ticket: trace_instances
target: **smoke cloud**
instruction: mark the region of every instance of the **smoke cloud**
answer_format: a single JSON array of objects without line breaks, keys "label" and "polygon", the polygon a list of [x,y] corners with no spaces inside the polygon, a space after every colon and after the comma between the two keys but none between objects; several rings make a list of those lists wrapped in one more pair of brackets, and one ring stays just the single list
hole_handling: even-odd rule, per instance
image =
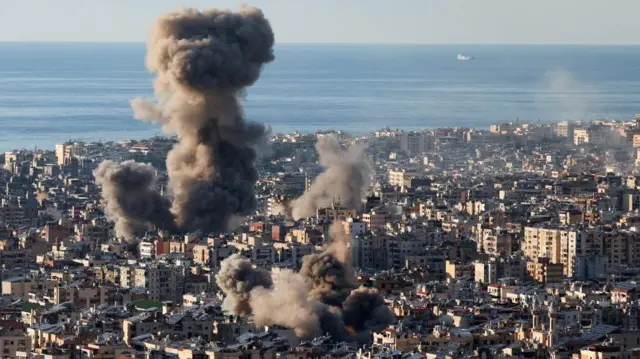
[{"label": "smoke cloud", "polygon": [[163,125],[167,123],[167,119],[163,117],[162,110],[161,108],[154,104],[140,99],[132,99],[131,102],[131,106],[134,111],[134,118],[138,120],[149,121],[153,123],[159,124]]},{"label": "smoke cloud", "polygon": [[288,270],[284,270],[275,274],[273,280],[273,288],[258,287],[251,292],[250,306],[253,310],[253,320],[258,325],[278,324],[295,330],[296,336],[305,338],[323,335],[320,325],[320,319],[317,314],[319,303],[309,297],[306,281],[295,272]]},{"label": "smoke cloud", "polygon": [[602,116],[606,117],[606,114],[599,113],[598,108],[594,107],[594,104],[598,103],[597,99],[601,96],[597,88],[590,84],[583,82],[572,73],[563,69],[556,69],[545,73],[539,83],[539,88],[535,97],[536,101],[542,108],[549,109],[545,115],[552,121],[558,121],[569,120],[573,121],[594,119]]},{"label": "smoke cloud", "polygon": [[339,235],[338,227],[334,226],[331,231],[334,240],[322,253],[309,255],[303,258],[303,269],[299,274],[288,269],[275,273],[269,281],[262,276],[266,273],[260,271],[259,280],[246,281],[247,277],[256,278],[256,270],[247,259],[237,255],[225,259],[222,263],[222,268],[216,278],[218,284],[227,296],[223,304],[224,308],[232,314],[242,313],[251,318],[257,325],[279,325],[293,329],[297,336],[306,339],[329,333],[334,341],[369,341],[371,330],[377,330],[395,322],[395,317],[376,288],[356,287],[354,274],[350,266],[345,261],[349,260],[347,236],[343,233]]},{"label": "smoke cloud", "polygon": [[255,268],[249,260],[236,253],[221,262],[221,268],[216,277],[216,284],[227,294],[223,303],[223,309],[234,315],[239,315],[243,316],[251,314],[254,307],[250,305],[250,291],[258,287],[270,288],[273,283],[269,272],[261,268]]},{"label": "smoke cloud", "polygon": [[320,158],[320,164],[326,169],[315,180],[309,190],[300,197],[291,202],[292,216],[297,219],[316,215],[316,209],[330,206],[335,199],[348,208],[358,208],[366,194],[367,188],[370,184],[371,167],[364,157],[363,148],[356,144],[345,150],[334,135],[319,137],[316,148]]},{"label": "smoke cloud", "polygon": [[396,319],[393,314],[386,305],[383,298],[375,288],[361,287],[351,292],[343,304],[343,313],[342,317],[345,324],[357,331],[360,331],[367,328],[373,330],[381,330]]},{"label": "smoke cloud", "polygon": [[306,280],[310,288],[310,295],[322,303],[334,306],[340,306],[350,294],[353,289],[357,287],[356,280],[347,260],[349,259],[348,248],[349,238],[345,235],[339,223],[335,222],[331,228],[333,242],[328,246],[326,250],[320,253],[312,254],[303,257],[300,273]]},{"label": "smoke cloud", "polygon": [[[219,232],[228,230],[230,221],[237,217],[249,215],[255,211],[257,204],[254,187],[258,177],[254,164],[257,148],[264,144],[268,129],[262,124],[249,122],[244,119],[239,96],[258,79],[263,65],[273,60],[274,35],[269,23],[258,8],[243,7],[238,11],[181,9],[158,18],[148,38],[146,63],[148,70],[156,74],[155,85],[157,104],[138,99],[132,101],[135,117],[163,124],[165,130],[176,133],[179,141],[168,154],[167,163],[173,220],[182,231]],[[117,222],[136,222],[137,218],[128,218],[129,211],[112,211]],[[115,199],[121,199],[133,194],[124,186],[117,191],[126,195]],[[159,218],[147,218],[149,223],[160,223]]]},{"label": "smoke cloud", "polygon": [[109,161],[104,161],[93,172],[97,184],[102,186],[102,194],[106,214],[115,220],[115,229],[118,236],[130,239],[155,226],[170,230],[175,228],[173,217],[170,211],[170,202],[155,190],[155,171],[151,165],[138,163],[134,161],[126,161],[120,164]]}]

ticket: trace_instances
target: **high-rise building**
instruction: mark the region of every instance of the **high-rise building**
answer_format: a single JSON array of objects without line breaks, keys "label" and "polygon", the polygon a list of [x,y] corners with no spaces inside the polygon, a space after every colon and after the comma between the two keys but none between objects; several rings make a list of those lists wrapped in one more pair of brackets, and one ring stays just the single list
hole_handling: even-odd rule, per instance
[{"label": "high-rise building", "polygon": [[[634,231],[606,228],[592,228],[564,227],[524,227],[523,255],[534,260],[541,257],[549,257],[550,263],[564,264],[564,275],[568,277],[583,276],[585,263],[590,266],[596,268],[595,272],[602,272],[599,268],[620,265],[636,266],[640,265],[640,233]],[[594,263],[593,256],[605,255],[606,259],[598,257]]]},{"label": "high-rise building", "polygon": [[565,137],[570,139],[572,140],[574,136],[575,123],[568,121],[564,121],[556,124],[555,128],[555,132],[557,136],[561,137]]},{"label": "high-rise building", "polygon": [[183,277],[181,268],[171,265],[166,265],[159,263],[152,263],[143,265],[135,269],[134,281],[136,287],[144,287],[147,291],[150,300],[174,300],[181,299],[183,292],[183,287],[178,283],[182,283]]},{"label": "high-rise building", "polygon": [[65,143],[63,144],[56,144],[56,153],[57,161],[58,165],[64,165],[69,163],[73,157],[74,155],[74,145],[71,143]]},{"label": "high-rise building", "polygon": [[409,154],[414,155],[426,152],[428,150],[430,141],[430,137],[427,133],[423,132],[416,132],[413,131],[409,132],[403,132],[400,138],[400,149],[405,152]]}]

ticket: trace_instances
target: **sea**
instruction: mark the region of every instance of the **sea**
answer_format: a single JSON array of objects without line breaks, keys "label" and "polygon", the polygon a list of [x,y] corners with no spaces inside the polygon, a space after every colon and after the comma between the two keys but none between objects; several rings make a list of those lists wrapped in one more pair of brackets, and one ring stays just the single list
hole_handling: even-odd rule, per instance
[{"label": "sea", "polygon": [[[407,45],[311,44],[278,44],[275,49],[275,61],[267,65],[257,83],[248,89],[242,99],[247,119],[267,123],[274,132],[312,132],[318,130],[337,129],[359,134],[386,127],[404,129],[451,127],[466,127],[484,129],[497,122],[553,122],[568,119],[631,119],[640,109],[640,46]],[[144,138],[164,134],[159,126],[135,120],[129,102],[136,97],[153,97],[152,75],[145,70],[145,45],[141,43],[0,43],[0,151],[22,148],[53,148],[54,144],[69,140],[102,141]],[[472,60],[458,61],[457,54],[473,56]]]}]

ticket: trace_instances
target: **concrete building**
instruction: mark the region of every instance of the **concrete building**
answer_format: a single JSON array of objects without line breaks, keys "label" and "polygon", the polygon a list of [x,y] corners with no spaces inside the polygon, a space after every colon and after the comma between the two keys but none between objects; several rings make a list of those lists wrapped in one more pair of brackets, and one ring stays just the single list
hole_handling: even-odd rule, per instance
[{"label": "concrete building", "polygon": [[25,351],[31,347],[31,338],[27,336],[22,326],[18,326],[14,327],[0,327],[0,355],[4,358],[16,358],[19,351]]},{"label": "concrete building", "polygon": [[27,298],[30,291],[33,285],[33,281],[29,278],[21,277],[14,277],[2,281],[2,295],[9,295],[23,298]]},{"label": "concrete building", "polygon": [[62,166],[70,163],[74,155],[74,143],[65,143],[63,144],[56,144],[55,149],[56,156],[58,165]]},{"label": "concrete building", "polygon": [[182,283],[184,276],[181,268],[171,265],[167,265],[160,263],[153,263],[149,264],[145,264],[135,269],[135,287],[142,287],[146,289],[150,300],[164,300],[181,301],[183,293],[183,287],[177,284]]},{"label": "concrete building", "polygon": [[590,143],[590,134],[588,129],[582,128],[577,128],[575,129],[574,130],[573,141],[574,145],[578,146]]},{"label": "concrete building", "polygon": [[510,232],[506,229],[502,228],[481,228],[478,234],[478,251],[493,256],[498,256],[503,255],[510,256],[512,253],[513,244],[515,243],[515,234]]},{"label": "concrete building", "polygon": [[366,224],[368,230],[375,230],[380,229],[386,226],[386,224],[394,219],[394,215],[389,210],[385,208],[380,207],[373,209],[367,213],[363,213],[362,217],[362,221]]},{"label": "concrete building", "polygon": [[560,137],[564,137],[572,140],[574,137],[574,133],[575,123],[570,121],[563,121],[558,123],[557,123],[555,127],[555,134]]},{"label": "concrete building", "polygon": [[349,218],[356,218],[356,209],[343,207],[338,203],[334,203],[331,207],[321,208],[316,211],[316,217],[318,221],[327,222],[331,222],[335,220],[339,220]]},{"label": "concrete building", "polygon": [[539,258],[533,261],[529,261],[527,264],[527,271],[530,277],[534,280],[541,283],[561,283],[564,277],[563,274],[563,265],[558,263],[552,263],[549,258]]},{"label": "concrete building", "polygon": [[456,261],[447,260],[445,264],[445,270],[447,277],[452,279],[471,278],[475,278],[475,265],[472,263],[464,263]]},{"label": "concrete building", "polygon": [[415,132],[411,131],[409,132],[403,132],[400,138],[400,149],[408,154],[413,155],[420,154],[426,152],[430,145],[431,139],[429,135],[423,132]]},{"label": "concrete building", "polygon": [[367,223],[362,220],[355,220],[350,217],[341,222],[345,232],[352,238],[355,238],[356,236],[360,236],[365,234],[367,230]]},{"label": "concrete building", "polygon": [[494,261],[477,261],[474,263],[475,275],[474,277],[476,282],[488,284],[492,284],[497,282],[498,276],[498,263]]},{"label": "concrete building", "polygon": [[421,177],[421,173],[415,169],[411,169],[402,168],[398,169],[388,169],[388,181],[390,185],[395,186],[403,187],[405,186],[410,187],[413,179]]}]

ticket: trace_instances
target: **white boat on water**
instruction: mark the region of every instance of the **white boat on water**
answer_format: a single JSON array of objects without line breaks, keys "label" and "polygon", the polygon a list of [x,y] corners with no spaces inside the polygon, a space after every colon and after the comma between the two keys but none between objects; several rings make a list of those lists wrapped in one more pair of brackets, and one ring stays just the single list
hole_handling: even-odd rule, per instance
[{"label": "white boat on water", "polygon": [[474,58],[471,56],[458,54],[457,56],[457,60],[464,61],[468,60],[472,60]]}]

